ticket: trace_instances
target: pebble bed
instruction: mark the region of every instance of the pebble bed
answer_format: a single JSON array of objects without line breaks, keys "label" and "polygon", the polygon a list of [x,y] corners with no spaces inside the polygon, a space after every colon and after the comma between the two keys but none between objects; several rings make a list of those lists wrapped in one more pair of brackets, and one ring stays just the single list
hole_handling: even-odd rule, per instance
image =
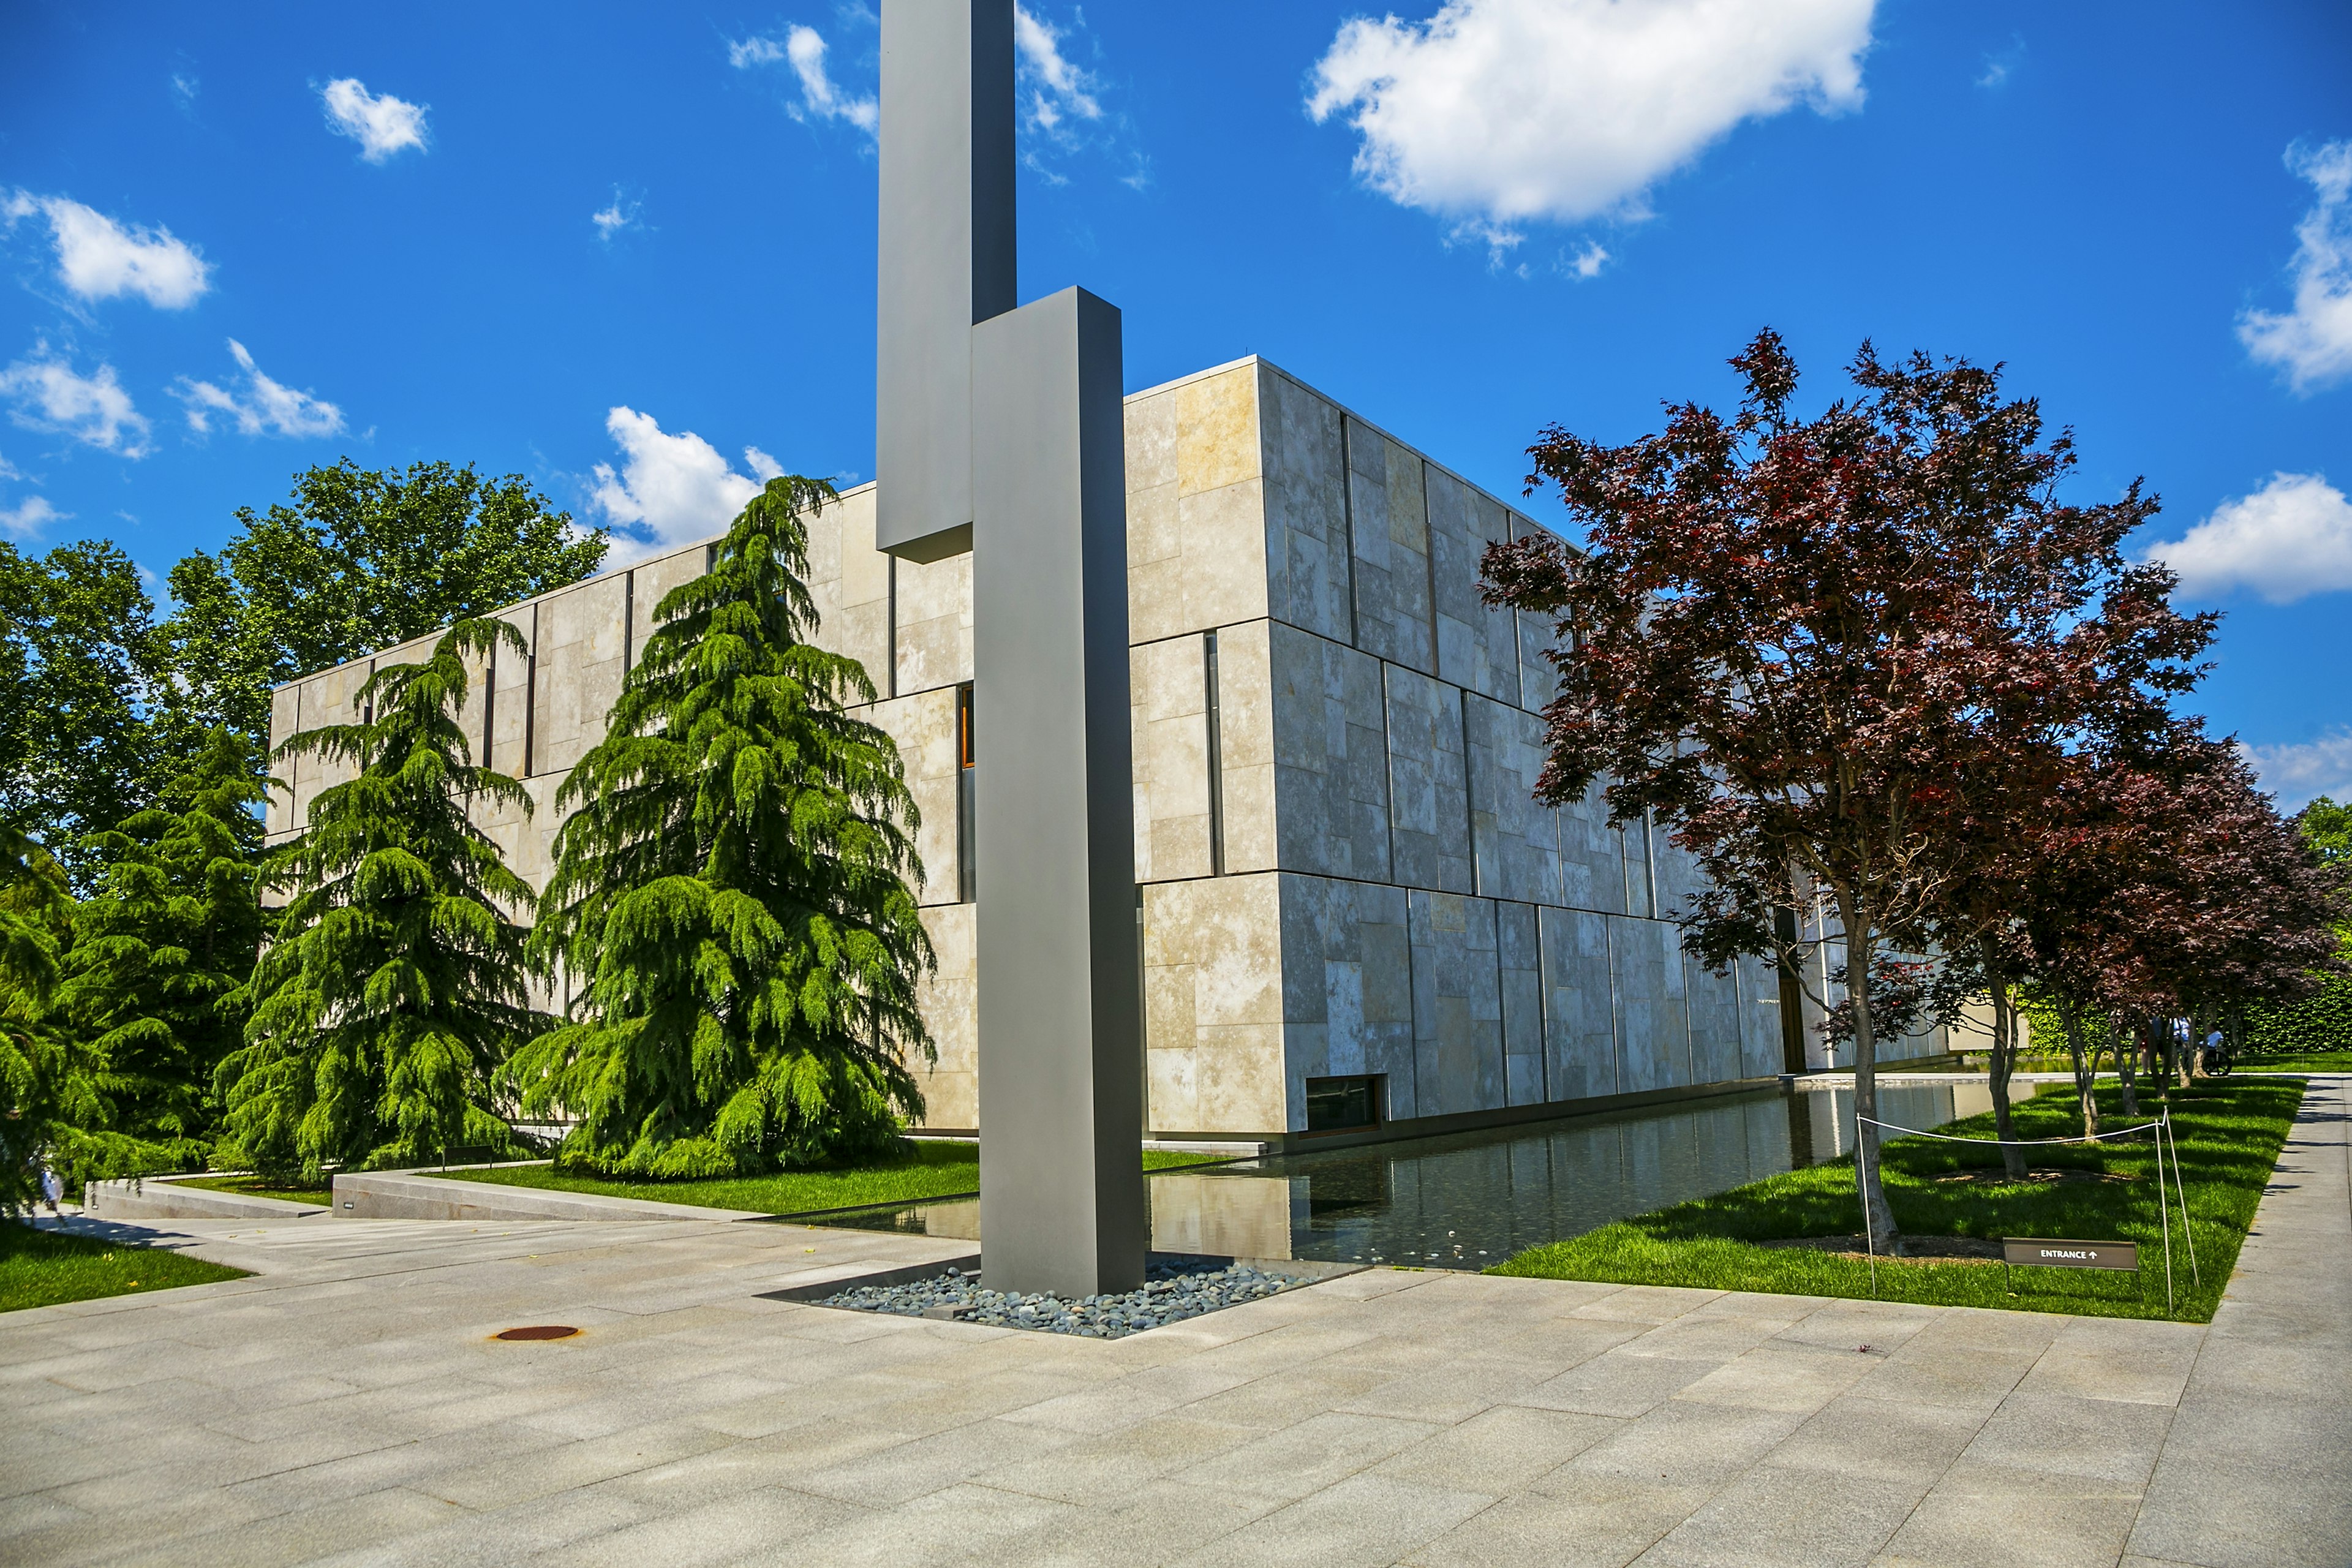
[{"label": "pebble bed", "polygon": [[1114,1339],[1269,1296],[1304,1281],[1238,1264],[1213,1269],[1194,1266],[1160,1264],[1149,1268],[1146,1285],[1134,1291],[1072,1300],[1047,1294],[1006,1293],[982,1288],[979,1274],[951,1269],[936,1279],[843,1291],[823,1300],[820,1305],[918,1317],[953,1308],[957,1321],[1097,1338]]}]

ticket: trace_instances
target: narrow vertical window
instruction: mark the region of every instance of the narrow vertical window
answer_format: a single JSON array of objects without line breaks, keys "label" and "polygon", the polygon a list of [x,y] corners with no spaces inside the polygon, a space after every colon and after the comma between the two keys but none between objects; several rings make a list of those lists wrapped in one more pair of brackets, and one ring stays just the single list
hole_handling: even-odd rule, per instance
[{"label": "narrow vertical window", "polygon": [[625,573],[623,618],[624,643],[623,655],[623,674],[625,679],[634,661],[634,569]]},{"label": "narrow vertical window", "polygon": [[1357,553],[1352,506],[1352,444],[1350,435],[1351,420],[1343,414],[1341,419],[1340,464],[1343,533],[1342,543],[1347,569],[1346,586],[1348,604],[1348,638],[1350,646],[1360,647],[1359,618],[1360,614],[1356,561]]},{"label": "narrow vertical window", "polygon": [[486,653],[482,679],[482,742],[479,763],[486,767],[493,765],[493,756],[498,640],[493,637]]},{"label": "narrow vertical window", "polygon": [[540,629],[540,605],[535,602],[532,606],[532,620],[526,669],[522,777],[530,777],[534,772],[536,701],[538,660],[536,651]]},{"label": "narrow vertical window", "polygon": [[1470,892],[1475,898],[1486,892],[1482,869],[1482,849],[1492,847],[1482,843],[1475,802],[1478,797],[1477,784],[1473,769],[1473,756],[1468,726],[1468,691],[1458,692],[1455,699],[1460,727],[1465,791],[1465,827],[1469,861]]},{"label": "narrow vertical window", "polygon": [[1223,876],[1225,870],[1225,856],[1222,777],[1219,643],[1218,631],[1212,629],[1204,635],[1204,680],[1206,749],[1211,875]]},{"label": "narrow vertical window", "polygon": [[976,759],[974,740],[973,686],[967,681],[957,688],[958,830],[959,901],[976,901],[976,805],[975,790]]},{"label": "narrow vertical window", "polygon": [[1793,914],[1786,910],[1775,910],[1777,993],[1784,1071],[1793,1075],[1807,1071],[1802,985],[1797,970],[1798,930]]}]

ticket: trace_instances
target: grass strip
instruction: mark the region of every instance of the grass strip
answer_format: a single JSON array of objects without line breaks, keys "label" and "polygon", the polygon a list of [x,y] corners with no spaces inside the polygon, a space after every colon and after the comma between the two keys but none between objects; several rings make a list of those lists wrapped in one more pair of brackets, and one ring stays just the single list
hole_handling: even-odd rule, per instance
[{"label": "grass strip", "polygon": [[2352,1050],[2302,1053],[2262,1054],[2242,1055],[2236,1058],[2237,1070],[2251,1072],[2352,1072]]},{"label": "grass strip", "polygon": [[0,1312],[242,1278],[247,1272],[162,1248],[131,1246],[44,1229],[12,1221],[0,1221]]},{"label": "grass strip", "polygon": [[[752,1177],[672,1181],[616,1180],[560,1171],[545,1164],[424,1173],[450,1179],[782,1215],[964,1196],[979,1189],[978,1152],[973,1143],[918,1142],[909,1159],[849,1167],[793,1171]],[[1142,1151],[1142,1165],[1147,1172],[1220,1163],[1221,1156],[1171,1151]]]},{"label": "grass strip", "polygon": [[[2042,1146],[2027,1152],[2032,1168],[2057,1175],[2008,1184],[1995,1150],[1908,1137],[1885,1145],[1883,1179],[1898,1224],[1907,1236],[1997,1239],[2011,1236],[2138,1242],[2142,1275],[2002,1267],[1997,1260],[1881,1261],[1875,1294],[1884,1300],[2121,1317],[2167,1317],[2153,1144],[2136,1142]],[[1763,1247],[1763,1241],[1856,1235],[1862,1224],[1851,1156],[1632,1218],[1518,1255],[1489,1272],[1514,1276],[1853,1298],[1874,1295],[1868,1261],[1802,1247]],[[2177,1320],[2210,1321],[2305,1090],[2300,1081],[2229,1079],[2174,1092],[2170,1102],[2200,1279],[2192,1285],[2176,1208],[2172,1234]],[[2065,1137],[2080,1131],[2072,1094],[2042,1094],[2015,1108],[2020,1138]],[[1955,1136],[1991,1138],[1990,1112],[1941,1130]],[[2154,1118],[2121,1118],[2117,1090],[2098,1092],[2104,1125]]]},{"label": "grass strip", "polygon": [[176,1178],[171,1185],[200,1188],[238,1195],[266,1198],[316,1206],[331,1207],[331,1193],[324,1189],[284,1188],[268,1184],[263,1178],[247,1175]]}]

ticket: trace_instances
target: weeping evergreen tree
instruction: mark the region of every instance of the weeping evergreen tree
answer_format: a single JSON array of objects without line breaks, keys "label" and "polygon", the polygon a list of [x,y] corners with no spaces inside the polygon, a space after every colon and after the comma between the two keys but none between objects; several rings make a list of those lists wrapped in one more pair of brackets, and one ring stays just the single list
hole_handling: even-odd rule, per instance
[{"label": "weeping evergreen tree", "polygon": [[240,1042],[244,1011],[229,1001],[252,974],[264,927],[256,885],[262,785],[256,780],[250,742],[236,731],[215,727],[190,768],[164,787],[161,803],[89,841],[105,868],[100,891],[79,908],[57,1005],[90,1057],[95,1100],[82,1154],[106,1167],[83,1174],[142,1173],[200,1164],[210,1121],[205,1099],[215,1069]]},{"label": "weeping evergreen tree", "polygon": [[51,1001],[57,979],[59,935],[70,910],[62,875],[49,858],[19,830],[0,823],[0,1215],[26,1213],[39,1200],[41,1169],[91,1107],[87,1080],[70,1040],[51,1020]]},{"label": "weeping evergreen tree", "polygon": [[817,619],[806,587],[806,514],[835,500],[831,486],[790,475],[771,481],[734,521],[708,574],[671,591],[656,609],[658,623],[610,716],[606,739],[576,765],[557,800],[568,811],[533,943],[542,961],[562,965],[575,985],[566,1021],[518,1054],[507,1069],[527,1109],[580,1118],[557,1156],[567,1166],[660,1178],[742,1173],[887,1152],[923,1101],[907,1058],[934,1050],[916,1004],[917,982],[935,963],[908,879],[921,876],[912,837],[918,817],[891,739],[845,710],[876,696],[860,664],[807,643]]},{"label": "weeping evergreen tree", "polygon": [[243,1047],[226,1058],[218,1074],[236,1152],[262,1171],[315,1173],[329,1162],[351,1169],[424,1163],[459,1144],[512,1149],[514,1135],[490,1108],[490,1076],[512,1049],[551,1022],[530,1007],[525,927],[513,917],[531,910],[533,894],[468,815],[474,805],[530,808],[517,781],[472,763],[460,717],[468,688],[464,658],[503,641],[523,652],[520,636],[500,620],[467,619],[446,632],[425,662],[380,668],[359,690],[364,721],[303,731],[282,744],[278,756],[306,754],[356,766],[358,776],[319,794],[303,833],[265,861],[262,887],[290,892],[274,938],[236,1001],[252,1008]]}]

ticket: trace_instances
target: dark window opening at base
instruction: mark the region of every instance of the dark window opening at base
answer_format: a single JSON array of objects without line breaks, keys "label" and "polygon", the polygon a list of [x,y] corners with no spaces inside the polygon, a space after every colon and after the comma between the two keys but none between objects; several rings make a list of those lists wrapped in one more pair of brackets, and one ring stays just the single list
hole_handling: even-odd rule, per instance
[{"label": "dark window opening at base", "polygon": [[1315,1133],[1376,1128],[1381,1124],[1385,1100],[1385,1074],[1344,1077],[1311,1078],[1306,1080],[1307,1132]]}]

